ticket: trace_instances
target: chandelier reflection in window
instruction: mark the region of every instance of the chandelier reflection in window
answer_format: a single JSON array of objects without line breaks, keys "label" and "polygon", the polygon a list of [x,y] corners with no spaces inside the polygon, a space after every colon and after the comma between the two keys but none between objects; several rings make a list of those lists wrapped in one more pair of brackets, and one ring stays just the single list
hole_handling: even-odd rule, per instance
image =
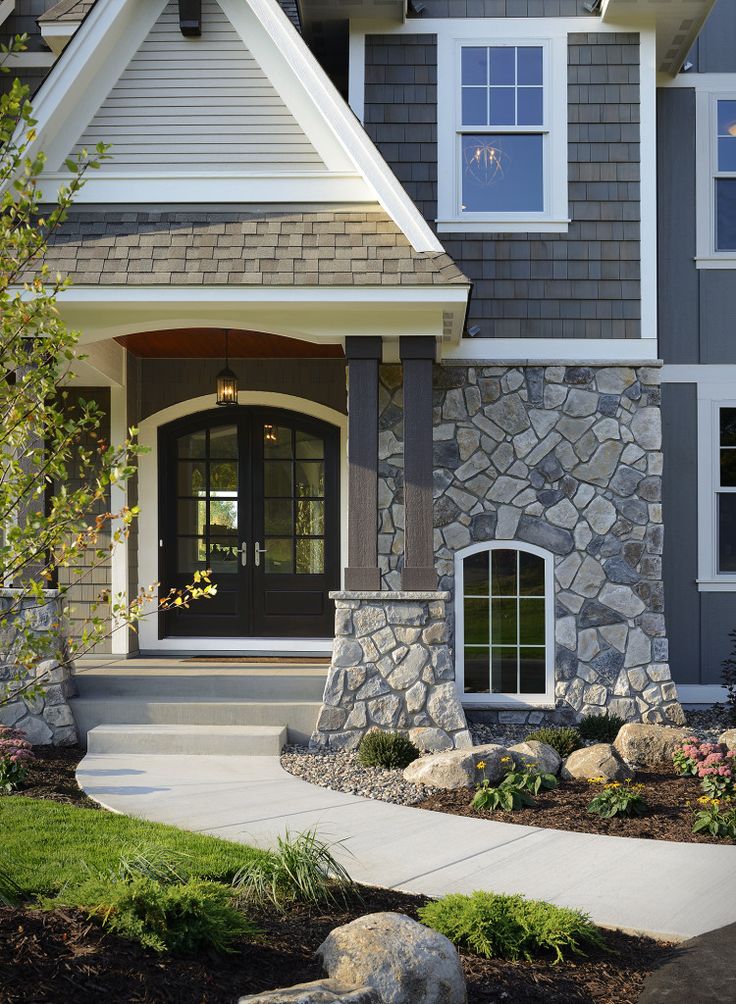
[{"label": "chandelier reflection in window", "polygon": [[489,186],[503,179],[506,170],[510,164],[510,157],[494,142],[478,142],[465,148],[465,170],[478,184]]},{"label": "chandelier reflection in window", "polygon": [[278,437],[273,425],[265,424],[264,427],[264,440],[267,445],[278,445]]}]

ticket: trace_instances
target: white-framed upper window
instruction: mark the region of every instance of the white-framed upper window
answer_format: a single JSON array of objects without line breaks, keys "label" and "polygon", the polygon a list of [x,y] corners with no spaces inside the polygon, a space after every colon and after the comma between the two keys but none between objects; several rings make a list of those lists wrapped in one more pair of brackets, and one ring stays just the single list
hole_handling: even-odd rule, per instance
[{"label": "white-framed upper window", "polygon": [[494,541],[472,545],[458,552],[455,559],[456,682],[461,701],[466,704],[540,705],[553,703],[554,631],[554,558],[550,553],[533,545],[511,541]]},{"label": "white-framed upper window", "polygon": [[700,89],[697,94],[697,265],[701,268],[736,268],[736,91],[729,93],[716,93]]},{"label": "white-framed upper window", "polygon": [[[567,168],[567,33],[550,38],[525,38],[518,35],[518,22],[497,22],[484,38],[453,37],[451,32],[438,38],[438,227],[441,232],[464,231],[510,232],[565,231],[568,225]],[[466,30],[455,25],[455,32]]]}]

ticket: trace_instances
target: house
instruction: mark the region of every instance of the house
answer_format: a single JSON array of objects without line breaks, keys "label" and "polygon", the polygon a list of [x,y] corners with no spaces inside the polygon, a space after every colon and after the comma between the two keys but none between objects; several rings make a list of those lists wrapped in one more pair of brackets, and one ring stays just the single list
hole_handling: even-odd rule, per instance
[{"label": "house", "polygon": [[[681,704],[714,701],[736,614],[735,496],[736,399],[730,304],[736,256],[736,65],[732,65],[736,12],[726,0],[282,0],[64,0],[47,10],[16,0],[2,31],[30,31],[30,52],[16,58],[18,70],[37,83],[38,144],[47,152],[46,191],[55,192],[65,158],[103,139],[114,154],[88,181],[68,221],[54,239],[47,260],[75,283],[59,300],[64,318],[83,333],[79,391],[104,403],[113,440],[135,423],[146,452],[126,496],[142,505],[137,535],[112,555],[107,584],[116,592],[159,580],[164,587],[184,585],[196,569],[212,568],[218,597],[142,623],[138,638],[119,626],[111,633],[111,654],[299,654],[332,659],[316,733],[333,748],[353,744],[369,726],[422,730],[427,743],[468,743],[464,707],[512,721],[562,720],[606,708],[628,719],[679,723]],[[80,618],[96,590],[72,589]]]}]

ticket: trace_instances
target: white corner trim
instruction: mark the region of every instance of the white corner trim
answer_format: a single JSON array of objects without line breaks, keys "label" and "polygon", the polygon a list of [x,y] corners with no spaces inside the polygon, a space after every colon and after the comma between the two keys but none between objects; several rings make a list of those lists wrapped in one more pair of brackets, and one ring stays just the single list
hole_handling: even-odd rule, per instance
[{"label": "white corner trim", "polygon": [[352,23],[349,38],[348,94],[349,105],[359,121],[364,123],[365,89],[365,34],[361,32],[352,32]]},{"label": "white corner trim", "polygon": [[[139,422],[138,443],[147,450],[139,458],[138,488],[141,513],[138,522],[138,582],[145,587],[159,580],[158,429],[172,421],[214,407],[214,392],[210,395],[202,396],[167,407]],[[238,404],[286,409],[327,422],[340,429],[340,529],[341,555],[347,555],[347,415],[313,401],[281,393],[256,391],[239,391]],[[273,645],[271,639],[192,639],[188,638],[158,639],[158,618],[154,615],[145,617],[138,624],[140,650],[150,652],[191,650],[208,651],[224,651],[249,649],[264,651]],[[331,640],[313,640],[309,651],[331,652]],[[281,639],[280,646],[285,652],[304,647],[294,639]]]},{"label": "white corner trim", "polygon": [[658,234],[657,201],[658,197],[657,158],[656,33],[652,28],[640,31],[640,81],[639,85],[640,117],[640,236],[641,274],[644,280],[640,283],[641,311],[641,337],[656,337],[658,330],[658,307],[656,282],[645,277],[656,277],[658,273]]},{"label": "white corner trim", "polygon": [[[554,554],[537,546],[521,541],[499,539],[472,544],[456,552],[454,556],[454,566],[455,660],[455,684],[458,697],[464,706],[525,706],[554,705],[555,623],[555,593]],[[536,555],[544,559],[545,591],[545,657],[546,671],[545,678],[546,688],[543,694],[518,694],[464,693],[464,559],[472,554],[499,549],[511,549]]]},{"label": "white corner trim", "polygon": [[[110,390],[110,442],[118,446],[125,442],[128,434],[127,409],[127,392],[125,386],[112,386]],[[111,555],[111,591],[113,600],[121,595],[129,599],[129,541],[125,539],[114,545]],[[130,647],[130,630],[124,622],[114,621],[111,637],[111,650],[113,654],[128,654]],[[112,484],[110,491],[110,507],[112,513],[119,513],[128,502],[127,483]],[[110,531],[114,532],[123,529],[123,522],[118,519],[113,521]]]},{"label": "white corner trim", "polygon": [[530,362],[548,361],[564,363],[568,362],[615,363],[622,360],[645,363],[657,362],[658,343],[656,338],[620,339],[498,338],[479,338],[465,338],[456,346],[443,348],[443,359],[448,360],[484,361],[491,365],[495,362],[524,360]]}]

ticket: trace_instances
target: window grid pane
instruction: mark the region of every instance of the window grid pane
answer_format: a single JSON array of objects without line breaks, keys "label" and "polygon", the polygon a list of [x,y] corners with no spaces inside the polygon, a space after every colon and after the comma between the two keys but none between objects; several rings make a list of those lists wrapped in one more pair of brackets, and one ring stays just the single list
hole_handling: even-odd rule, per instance
[{"label": "window grid pane", "polygon": [[463,46],[461,53],[461,121],[463,126],[544,127],[543,77],[543,50],[541,46]]}]

